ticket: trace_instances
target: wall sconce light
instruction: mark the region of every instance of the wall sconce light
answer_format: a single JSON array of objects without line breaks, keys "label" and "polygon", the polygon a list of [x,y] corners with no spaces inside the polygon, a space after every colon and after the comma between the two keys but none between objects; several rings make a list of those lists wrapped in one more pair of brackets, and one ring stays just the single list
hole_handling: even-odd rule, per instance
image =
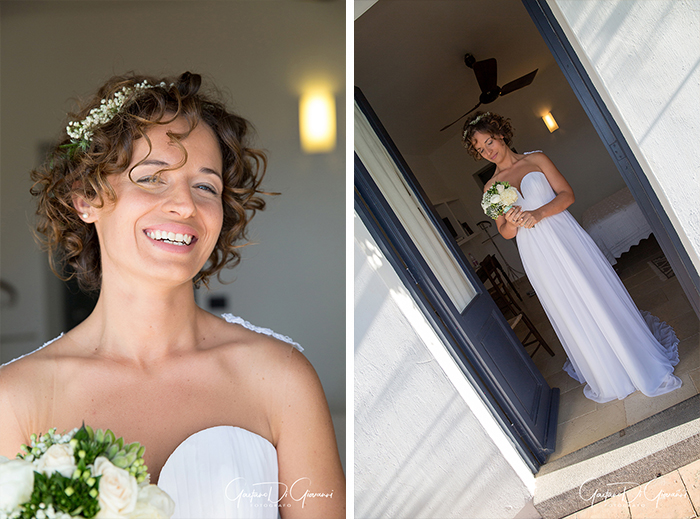
[{"label": "wall sconce light", "polygon": [[334,151],[336,144],[336,115],[335,100],[331,92],[315,90],[304,94],[300,99],[299,112],[301,146],[304,153],[324,153]]},{"label": "wall sconce light", "polygon": [[550,133],[551,133],[558,129],[559,127],[551,113],[551,112],[546,113],[542,118]]}]

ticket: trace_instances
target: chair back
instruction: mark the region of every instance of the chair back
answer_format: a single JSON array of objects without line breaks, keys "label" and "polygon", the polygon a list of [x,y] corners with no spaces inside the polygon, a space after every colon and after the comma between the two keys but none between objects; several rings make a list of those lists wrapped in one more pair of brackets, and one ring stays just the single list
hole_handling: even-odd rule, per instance
[{"label": "chair back", "polygon": [[483,277],[490,282],[491,286],[489,292],[499,308],[506,318],[515,316],[522,313],[522,311],[512,295],[498,268],[499,264],[493,255],[488,255],[482,261],[480,265],[483,272]]}]

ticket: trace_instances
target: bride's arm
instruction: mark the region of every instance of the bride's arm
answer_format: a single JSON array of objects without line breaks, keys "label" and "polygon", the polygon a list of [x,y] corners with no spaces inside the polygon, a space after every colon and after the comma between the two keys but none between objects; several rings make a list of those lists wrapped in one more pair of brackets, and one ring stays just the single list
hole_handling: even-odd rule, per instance
[{"label": "bride's arm", "polygon": [[547,217],[557,214],[567,209],[575,201],[575,197],[572,188],[550,159],[544,153],[538,152],[528,156],[529,160],[533,161],[544,174],[556,195],[553,200],[537,209],[530,211],[524,211],[522,215],[523,219],[521,226],[529,228],[533,227],[536,223]]},{"label": "bride's arm", "polygon": [[280,388],[283,392],[277,398],[279,413],[275,413],[273,428],[276,432],[279,466],[281,515],[283,519],[298,518],[345,518],[345,479],[340,461],[331,417],[326,399],[318,377],[308,360],[296,350],[292,350],[286,374],[279,380],[286,380]]},{"label": "bride's arm", "polygon": [[506,213],[497,218],[496,223],[499,233],[506,239],[511,239],[515,237],[517,233],[517,229],[522,225],[518,225],[519,219],[524,212],[520,206],[515,206]]}]

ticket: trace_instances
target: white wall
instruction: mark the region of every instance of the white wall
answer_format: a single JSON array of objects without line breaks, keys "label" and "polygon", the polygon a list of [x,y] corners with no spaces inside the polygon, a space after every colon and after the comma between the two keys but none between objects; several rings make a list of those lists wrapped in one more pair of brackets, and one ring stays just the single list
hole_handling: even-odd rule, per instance
[{"label": "white wall", "polygon": [[418,308],[362,223],[356,215],[354,253],[355,297],[354,408],[355,518],[491,518],[506,519],[515,515],[534,494],[534,478],[496,424]]},{"label": "white wall", "polygon": [[[251,237],[256,244],[244,249],[242,265],[224,275],[234,284],[212,287],[229,298],[229,310],[260,326],[269,327],[300,342],[322,381],[333,413],[341,418],[345,409],[345,280],[344,214],[345,136],[345,6],[343,1],[300,2],[270,1],[42,2],[1,2],[1,79],[2,137],[0,161],[1,203],[0,262],[2,279],[9,281],[20,291],[18,305],[1,309],[0,362],[35,348],[61,330],[45,255],[38,251],[29,231],[34,209],[29,194],[29,170],[37,165],[40,146],[58,136],[67,111],[75,107],[69,98],[90,94],[110,75],[131,70],[152,74],[179,74],[187,69],[202,74],[223,90],[232,108],[253,122],[258,132],[258,145],[269,151],[269,168],[264,187],[283,194],[269,200],[268,209],[253,219]],[[308,81],[324,81],[333,89],[338,109],[338,148],[334,153],[311,156],[302,154],[298,141],[298,96]],[[199,294],[200,303],[208,303],[207,294]]]},{"label": "white wall", "polygon": [[607,106],[620,127],[672,222],[696,268],[700,271],[700,206],[694,193],[700,189],[700,162],[698,158],[700,133],[700,0],[649,0],[633,2],[626,0],[548,0],[550,5]]}]

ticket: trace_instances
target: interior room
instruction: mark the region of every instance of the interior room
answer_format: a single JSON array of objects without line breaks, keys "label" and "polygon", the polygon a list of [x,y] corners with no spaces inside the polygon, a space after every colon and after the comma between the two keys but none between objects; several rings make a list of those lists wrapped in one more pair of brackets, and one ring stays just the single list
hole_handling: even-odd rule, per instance
[{"label": "interior room", "polygon": [[[259,326],[289,337],[303,346],[305,355],[319,375],[332,413],[341,457],[345,458],[345,145],[345,1],[298,2],[138,2],[8,1],[1,4],[2,147],[0,157],[2,190],[1,265],[2,290],[0,363],[5,363],[42,345],[85,317],[87,310],[49,270],[46,254],[40,251],[32,236],[34,209],[29,172],[40,163],[45,147],[57,138],[77,100],[94,92],[109,76],[131,72],[175,77],[188,70],[199,74],[218,87],[229,108],[251,121],[256,131],[255,144],[267,152],[268,166],[262,188],[280,195],[267,196],[267,209],[255,215],[248,234],[251,244],[243,248],[241,265],[223,271],[221,284],[215,280],[196,294],[198,305],[214,313],[231,313]],[[320,91],[333,104],[332,144],[307,153],[300,142],[300,104],[304,95]]]},{"label": "interior room", "polygon": [[[549,458],[551,462],[619,432],[699,393],[698,319],[664,258],[661,250],[596,131],[520,0],[391,2],[379,0],[355,20],[355,82],[376,113],[462,252],[479,272],[487,256],[497,259],[502,275],[510,278],[507,289],[555,354],[551,356],[544,348],[526,347],[550,386],[561,388],[556,452]],[[599,405],[583,396],[582,386],[562,370],[566,356],[523,271],[514,240],[504,240],[480,206],[488,162],[473,160],[462,146],[461,133],[465,118],[440,131],[479,103],[481,93],[474,70],[464,60],[469,53],[475,61],[497,59],[497,84],[502,87],[537,70],[531,83],[478,107],[482,111],[492,111],[510,118],[515,130],[513,146],[518,153],[543,150],[572,186],[577,200],[568,210],[591,235],[614,267],[640,309],[648,311],[672,325],[680,341],[680,362],[675,371],[684,383],[680,390],[651,400],[638,392],[623,400]],[[559,127],[550,132],[542,117],[550,112]]]}]

